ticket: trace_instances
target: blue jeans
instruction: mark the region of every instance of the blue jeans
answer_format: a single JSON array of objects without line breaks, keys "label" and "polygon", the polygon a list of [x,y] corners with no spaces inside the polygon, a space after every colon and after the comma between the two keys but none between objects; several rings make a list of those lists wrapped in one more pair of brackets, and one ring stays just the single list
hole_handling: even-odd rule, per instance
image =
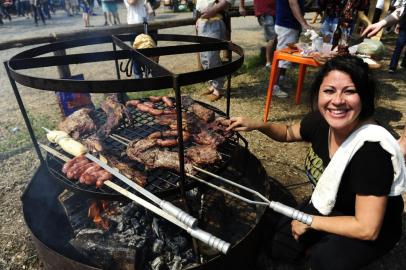
[{"label": "blue jeans", "polygon": [[[389,69],[396,71],[400,57],[403,49],[406,44],[406,29],[404,29],[402,28],[399,33],[399,34],[398,38],[396,42],[396,46],[390,61]],[[406,67],[406,54],[405,52],[401,65],[402,67]]]},{"label": "blue jeans", "polygon": [[334,33],[337,28],[338,22],[338,18],[335,18],[326,16],[322,25],[320,31],[323,37],[324,37],[328,36],[330,40],[329,39],[329,43],[332,43]]}]

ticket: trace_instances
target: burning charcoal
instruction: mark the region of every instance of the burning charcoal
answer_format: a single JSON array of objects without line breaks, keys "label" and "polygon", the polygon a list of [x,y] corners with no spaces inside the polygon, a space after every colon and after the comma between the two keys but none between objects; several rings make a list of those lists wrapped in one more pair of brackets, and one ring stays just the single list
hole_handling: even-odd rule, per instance
[{"label": "burning charcoal", "polygon": [[180,255],[180,248],[177,243],[178,242],[173,241],[173,239],[169,239],[166,243],[166,247],[170,250],[170,252],[176,255]]},{"label": "burning charcoal", "polygon": [[122,222],[118,223],[117,228],[116,226],[117,232],[123,232],[124,228],[124,224],[125,223]]},{"label": "burning charcoal", "polygon": [[165,263],[163,258],[161,256],[156,258],[152,261],[151,265],[151,269],[154,270],[161,270],[168,269],[168,268]]},{"label": "burning charcoal", "polygon": [[123,207],[123,211],[122,212],[123,216],[128,217],[134,216],[135,212],[136,212],[136,208],[133,207],[135,206],[131,203],[127,204],[127,205]]},{"label": "burning charcoal", "polygon": [[182,257],[186,260],[184,261],[187,262],[195,261],[195,256],[193,251],[191,250],[193,249],[189,249],[185,252],[184,252]]},{"label": "burning charcoal", "polygon": [[152,229],[155,234],[158,238],[164,239],[164,235],[166,235],[162,232],[164,231],[160,228],[159,220],[158,219],[154,217],[152,223]]},{"label": "burning charcoal", "polygon": [[130,228],[125,231],[123,233],[124,236],[130,236],[135,234],[134,229]]},{"label": "burning charcoal", "polygon": [[139,250],[143,248],[144,248],[146,240],[147,239],[143,238],[136,244],[136,248]]},{"label": "burning charcoal", "polygon": [[153,245],[152,250],[153,252],[157,254],[161,254],[162,253],[163,245],[164,247],[164,242],[162,240],[158,239],[156,239]]},{"label": "burning charcoal", "polygon": [[173,242],[177,244],[180,250],[183,251],[187,249],[187,245],[188,243],[186,238],[180,235],[175,237],[172,240]]},{"label": "burning charcoal", "polygon": [[181,257],[177,256],[174,256],[173,260],[172,261],[173,263],[170,268],[172,270],[178,270],[182,269],[182,264],[181,260],[182,261]]}]

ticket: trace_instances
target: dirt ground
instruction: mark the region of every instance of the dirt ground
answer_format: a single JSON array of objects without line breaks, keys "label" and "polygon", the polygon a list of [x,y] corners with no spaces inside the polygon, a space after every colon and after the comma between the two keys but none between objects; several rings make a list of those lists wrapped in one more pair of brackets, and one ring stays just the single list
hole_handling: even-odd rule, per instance
[{"label": "dirt ground", "polygon": [[[30,144],[22,143],[16,147],[0,152],[0,269],[42,269],[22,216],[20,197],[39,164],[36,154]],[[261,161],[268,173],[270,181],[274,182],[279,188],[273,192],[274,199],[292,203],[303,201],[311,192],[311,188],[302,169],[304,158],[308,145],[304,143],[291,144],[274,142],[256,132],[242,135],[249,141],[249,148]],[[398,73],[391,75],[387,73],[388,58],[393,50],[394,38],[389,38],[384,40],[388,45],[382,68],[374,73],[380,84],[381,96],[376,115],[380,122],[395,135],[401,132],[406,122],[406,70],[400,69]],[[263,68],[259,67],[253,71],[246,73],[237,72],[232,80],[231,115],[246,115],[256,118],[262,118],[267,85],[268,72]],[[47,22],[46,26],[34,26],[33,22],[24,18],[14,18],[13,22],[0,26],[0,42],[10,39],[51,34],[84,28],[81,16],[68,17],[61,11],[57,11],[52,20]],[[25,126],[5,71],[2,67],[0,73],[0,141],[18,138],[19,134],[26,132]],[[257,55],[264,42],[262,33],[254,17],[232,19],[232,38],[234,42],[244,48],[247,57]],[[306,90],[315,70],[310,70],[306,79],[301,105],[294,105],[293,100],[294,90],[288,90],[291,97],[287,99],[274,99],[271,107],[270,120],[280,122],[297,122],[308,111]],[[55,113],[58,109],[52,93],[20,87],[21,95],[30,115],[36,115],[40,118],[49,117],[51,123],[59,120]],[[406,269],[406,241],[404,237],[396,248],[388,255],[366,268],[370,270],[381,269]],[[86,71],[86,78],[90,79],[110,76],[115,68],[111,65],[81,66],[71,65],[73,75]],[[178,59],[162,59],[162,63],[173,70],[192,69],[196,67],[196,56],[186,55]],[[191,13],[172,14],[160,9],[156,20],[189,17]],[[27,47],[0,51],[0,60],[5,61]],[[172,33],[195,34],[192,26],[164,30],[160,33]],[[91,23],[96,27],[102,27],[104,21],[100,9],[95,11],[100,15],[91,17]],[[44,69],[35,71],[37,76],[57,76],[55,70]],[[200,99],[201,87],[196,87],[196,91],[191,93],[194,98]],[[213,105],[225,110],[225,100],[220,100]],[[125,9],[122,5],[119,10],[122,22],[125,22]],[[294,69],[288,75],[294,83],[298,72]],[[291,269],[285,265],[273,265],[273,269]]]}]

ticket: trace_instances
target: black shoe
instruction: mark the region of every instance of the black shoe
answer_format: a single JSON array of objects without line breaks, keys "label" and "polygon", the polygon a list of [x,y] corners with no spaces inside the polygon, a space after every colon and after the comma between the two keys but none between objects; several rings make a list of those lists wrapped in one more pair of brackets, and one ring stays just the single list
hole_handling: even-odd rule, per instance
[{"label": "black shoe", "polygon": [[390,68],[389,67],[388,73],[392,74],[395,73],[395,70]]}]

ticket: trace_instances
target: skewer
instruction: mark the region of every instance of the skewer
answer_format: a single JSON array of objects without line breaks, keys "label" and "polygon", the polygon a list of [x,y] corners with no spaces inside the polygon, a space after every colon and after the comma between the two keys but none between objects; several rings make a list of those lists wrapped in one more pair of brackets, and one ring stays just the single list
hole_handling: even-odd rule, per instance
[{"label": "skewer", "polygon": [[[219,191],[246,202],[250,204],[260,205],[269,207],[273,210],[288,217],[299,221],[310,226],[313,218],[312,215],[307,214],[289,206],[283,204],[279,202],[269,200],[259,192],[239,184],[203,169],[193,165],[193,169],[203,173],[219,180],[225,183],[229,184],[238,188],[246,191],[260,198],[263,201],[252,200],[237,194],[226,189],[218,186],[212,183],[206,181],[189,173],[186,173],[186,176],[206,185]],[[119,140],[131,141],[115,134],[113,134],[109,137],[116,139],[116,136],[121,138]]]},{"label": "skewer", "polygon": [[[126,184],[143,195],[151,200],[158,205],[161,209],[177,218],[178,220],[191,227],[195,227],[197,223],[197,219],[181,209],[169,202],[165,200],[159,198],[150,192],[129,179],[116,170],[109,166],[105,163],[100,161],[99,159],[88,153],[86,153],[85,156],[94,162]],[[49,129],[42,127],[47,133],[51,132]]]},{"label": "skewer", "polygon": [[[175,217],[167,213],[161,209],[121,187],[109,180],[106,180],[104,184],[121,194],[165,219],[177,226],[183,229],[193,237],[203,242],[211,247],[216,249],[225,254],[227,253],[231,245],[223,240],[218,238],[207,232],[202,230],[197,227],[191,227],[175,218]],[[52,148],[42,144],[39,146],[49,153],[57,157],[66,162],[70,160],[70,159]]]}]

